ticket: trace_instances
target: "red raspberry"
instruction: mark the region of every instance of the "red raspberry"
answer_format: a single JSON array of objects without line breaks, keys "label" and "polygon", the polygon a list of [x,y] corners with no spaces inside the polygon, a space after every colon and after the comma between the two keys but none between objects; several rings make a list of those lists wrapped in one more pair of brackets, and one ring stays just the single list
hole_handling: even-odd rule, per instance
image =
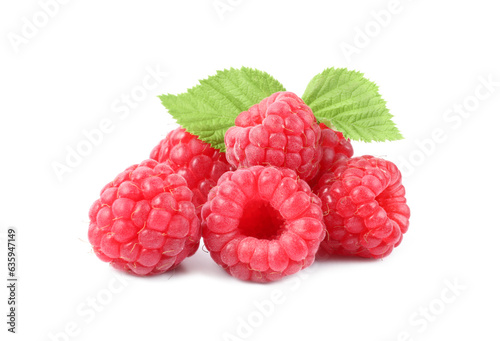
[{"label": "red raspberry", "polygon": [[390,254],[394,248],[401,243],[402,235],[407,231],[409,224],[410,210],[406,203],[405,189],[401,182],[401,174],[397,167],[391,162],[371,156],[363,156],[350,159],[341,159],[333,167],[332,172],[326,174],[320,179],[318,194],[322,202],[322,207],[325,214],[324,219],[328,233],[321,245],[322,250],[328,254],[347,255],[355,255],[368,258],[381,258]]},{"label": "red raspberry", "polygon": [[105,262],[110,262],[114,268],[140,275],[149,275],[162,273],[175,267],[183,260],[197,250],[201,236],[199,220],[195,213],[195,208],[192,202],[193,194],[182,177],[178,175],[166,164],[160,164],[154,160],[146,160],[140,164],[129,167],[103,188],[97,201],[91,206],[89,214],[90,222],[88,237],[96,255]]},{"label": "red raspberry", "polygon": [[319,165],[319,169],[317,175],[312,180],[307,182],[313,189],[317,184],[322,175],[330,171],[334,163],[343,158],[351,158],[353,155],[353,148],[350,141],[343,136],[342,132],[336,131],[329,128],[325,124],[321,123],[320,125],[321,131],[320,147],[322,150],[322,156]]},{"label": "red raspberry", "polygon": [[312,264],[319,246],[325,235],[325,228],[319,198],[311,192],[307,183],[299,179],[294,171],[272,167],[254,166],[250,168],[227,172],[219,179],[218,186],[212,189],[202,210],[203,223],[202,228],[205,245],[214,260],[230,274],[240,279],[261,282],[273,281],[294,273]]},{"label": "red raspberry", "polygon": [[224,154],[213,148],[209,144],[202,141],[182,128],[180,127],[169,132],[165,138],[151,151],[150,158],[161,162],[165,162],[178,174],[182,176],[186,179],[188,186],[193,191],[193,200],[198,216],[200,214],[202,206],[206,201],[209,190],[216,185],[219,178],[222,174],[231,169]]},{"label": "red raspberry", "polygon": [[297,172],[301,179],[308,181],[316,175],[321,154],[319,146],[320,130],[312,111],[298,96],[290,92],[278,92],[262,100],[259,104],[253,105],[250,109],[239,114],[235,121],[235,126],[228,129],[225,135],[226,155],[228,162],[236,167],[248,167],[258,165],[269,165],[288,168]]}]

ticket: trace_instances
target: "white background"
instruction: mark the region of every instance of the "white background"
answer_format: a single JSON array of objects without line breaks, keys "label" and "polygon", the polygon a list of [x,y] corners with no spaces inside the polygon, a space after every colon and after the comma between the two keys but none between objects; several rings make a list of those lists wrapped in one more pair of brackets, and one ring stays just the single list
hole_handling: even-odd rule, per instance
[{"label": "white background", "polygon": [[[220,17],[212,0],[186,1],[66,1],[44,24],[39,1],[4,1],[0,6],[1,37],[0,90],[1,211],[0,216],[1,246],[0,334],[2,340],[58,340],[197,340],[265,340],[286,339],[357,340],[495,340],[499,338],[500,303],[498,265],[499,227],[498,135],[500,100],[500,62],[498,6],[492,1],[400,1],[395,12],[390,0],[362,1],[220,1],[233,5]],[[397,142],[368,144],[354,143],[355,155],[371,154],[385,157],[406,168],[404,181],[412,213],[409,230],[402,243],[389,257],[381,261],[335,259],[318,262],[306,271],[287,280],[266,285],[241,282],[227,275],[201,249],[174,272],[148,279],[121,275],[93,255],[87,239],[87,211],[103,186],[126,167],[147,158],[151,149],[174,125],[156,95],[182,92],[220,68],[248,66],[269,72],[289,90],[301,95],[310,79],[325,68],[333,66],[360,70],[377,83],[406,140]],[[10,225],[18,229],[18,335],[7,334],[6,230]],[[86,139],[82,131],[97,129],[102,119],[110,119],[114,129],[59,179],[53,168],[55,162],[64,163],[70,149]],[[131,108],[129,114],[112,109],[142,84],[150,68],[169,72]],[[16,47],[10,41],[14,35],[22,36],[25,19],[42,27]],[[266,302],[277,295],[281,297],[264,318],[253,302]],[[376,22],[374,13],[394,12],[382,25]],[[497,83],[487,93],[480,80],[490,78]],[[468,109],[465,119],[453,110],[465,104]],[[349,44],[358,50],[350,55],[341,49]],[[432,143],[428,140],[441,131],[441,138]],[[368,30],[368,39],[359,37]],[[254,327],[244,329],[249,320]],[[94,298],[96,309],[88,304]]]}]

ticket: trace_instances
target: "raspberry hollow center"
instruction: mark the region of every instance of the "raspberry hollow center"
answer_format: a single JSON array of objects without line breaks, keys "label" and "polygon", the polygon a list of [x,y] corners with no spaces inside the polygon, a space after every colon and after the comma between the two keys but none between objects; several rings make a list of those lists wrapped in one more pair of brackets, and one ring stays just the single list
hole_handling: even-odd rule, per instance
[{"label": "raspberry hollow center", "polygon": [[282,228],[284,221],[279,212],[275,209],[267,202],[260,200],[255,200],[247,203],[244,208],[244,212],[239,224],[238,228],[241,233],[246,236],[261,239],[273,240],[278,238],[282,231]]}]

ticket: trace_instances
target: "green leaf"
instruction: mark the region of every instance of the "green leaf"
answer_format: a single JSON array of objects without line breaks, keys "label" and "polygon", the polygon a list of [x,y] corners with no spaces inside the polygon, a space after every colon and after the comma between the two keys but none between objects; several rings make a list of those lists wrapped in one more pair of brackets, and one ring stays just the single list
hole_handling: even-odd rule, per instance
[{"label": "green leaf", "polygon": [[362,73],[355,71],[350,71],[344,68],[328,68],[313,78],[308,85],[302,97],[306,104],[310,106],[317,119],[330,127],[343,132],[346,137],[367,142],[374,141],[399,140],[403,138],[393,121],[385,102],[379,93],[377,85],[364,77]]},{"label": "green leaf", "polygon": [[284,86],[267,73],[254,69],[243,67],[239,69],[233,69],[219,71],[214,75],[199,81],[200,84],[179,95],[168,94],[159,96],[163,104],[176,121],[189,132],[197,136],[202,140],[210,144],[214,148],[225,152],[224,135],[228,128],[234,125],[236,117],[242,112],[247,110],[253,105],[276,92],[285,91]]}]

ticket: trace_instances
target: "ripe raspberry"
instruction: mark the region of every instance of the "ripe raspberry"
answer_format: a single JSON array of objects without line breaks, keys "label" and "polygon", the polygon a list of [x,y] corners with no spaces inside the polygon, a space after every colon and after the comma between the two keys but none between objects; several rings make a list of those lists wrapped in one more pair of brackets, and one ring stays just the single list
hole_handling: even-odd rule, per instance
[{"label": "ripe raspberry", "polygon": [[227,172],[219,179],[218,186],[212,189],[202,210],[203,223],[202,228],[205,245],[214,260],[230,274],[239,279],[260,282],[273,281],[294,273],[312,264],[319,245],[325,235],[325,228],[319,198],[311,192],[308,185],[297,177],[296,173],[289,169],[280,169],[273,167],[254,166],[250,168]]},{"label": "ripe raspberry", "polygon": [[209,190],[216,185],[219,178],[222,174],[230,169],[224,154],[213,148],[209,144],[202,141],[182,128],[180,127],[168,133],[166,137],[151,151],[150,158],[162,163],[165,162],[178,174],[182,176],[186,179],[188,186],[193,191],[193,201],[198,217],[202,206],[206,201]]},{"label": "ripe raspberry", "polygon": [[322,123],[320,124],[321,132],[320,147],[322,150],[322,156],[319,165],[319,169],[317,174],[313,179],[307,182],[313,189],[317,184],[322,175],[330,171],[334,163],[343,158],[351,158],[353,155],[353,148],[349,140],[345,138],[341,132],[333,130],[326,126],[326,125]]},{"label": "ripe raspberry", "polygon": [[333,167],[331,172],[326,174],[320,179],[318,195],[322,202],[322,207],[325,214],[324,219],[328,233],[321,245],[321,250],[328,254],[347,255],[355,255],[368,258],[381,258],[390,254],[394,248],[400,244],[402,239],[402,234],[406,233],[409,224],[410,210],[406,203],[405,189],[401,182],[401,173],[393,163],[373,156],[363,156],[350,159],[341,159]]},{"label": "ripe raspberry", "polygon": [[226,155],[228,162],[236,167],[248,167],[258,165],[269,165],[288,168],[294,170],[303,180],[308,181],[316,175],[321,157],[321,151],[319,147],[320,129],[310,108],[305,104],[301,98],[290,92],[278,92],[264,99],[258,104],[254,105],[247,111],[240,113],[235,121],[235,126],[228,129],[225,135]]},{"label": "ripe raspberry", "polygon": [[129,167],[103,188],[99,199],[91,206],[89,214],[90,222],[88,237],[98,258],[111,264],[115,268],[142,276],[162,273],[175,267],[183,260],[197,250],[201,236],[199,219],[196,215],[192,199],[193,194],[182,177],[178,175],[166,164],[160,164],[154,160],[146,160],[140,164]]}]

